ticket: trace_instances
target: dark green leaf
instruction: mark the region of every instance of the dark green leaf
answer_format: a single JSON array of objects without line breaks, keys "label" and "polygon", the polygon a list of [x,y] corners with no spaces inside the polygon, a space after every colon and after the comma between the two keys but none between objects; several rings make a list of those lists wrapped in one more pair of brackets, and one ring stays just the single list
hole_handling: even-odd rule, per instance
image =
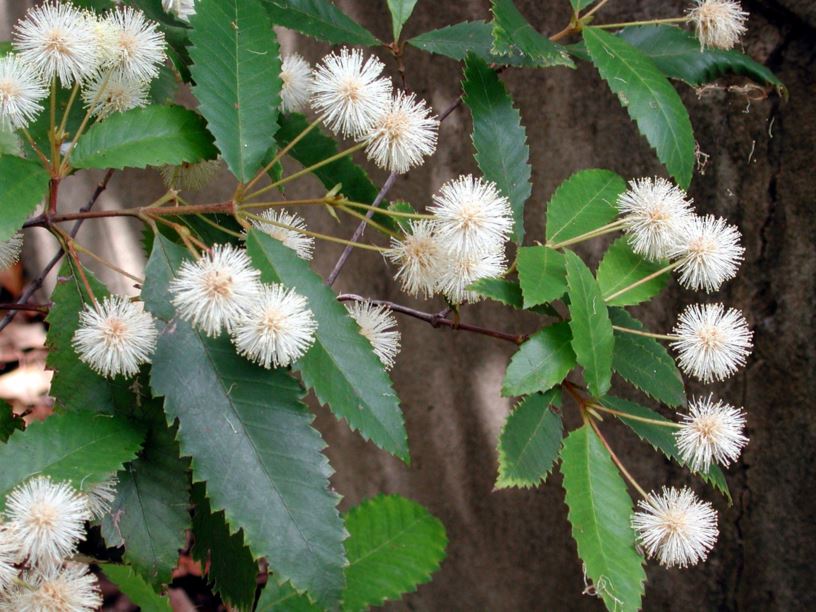
[{"label": "dark green leaf", "polygon": [[632,503],[624,482],[603,445],[588,424],[570,433],[564,442],[561,454],[561,469],[570,525],[587,577],[592,580],[595,591],[610,611],[636,611],[640,609],[646,575],[643,568],[643,559],[635,549],[635,536],[631,527]]},{"label": "dark green leaf", "polygon": [[526,133],[519,112],[513,106],[511,98],[495,72],[482,60],[471,54],[466,58],[463,87],[465,104],[470,108],[473,121],[472,139],[476,150],[475,158],[484,177],[497,185],[501,193],[510,201],[514,219],[514,240],[520,245],[524,237],[524,206],[532,191],[529,158]]},{"label": "dark green leaf", "polygon": [[576,357],[571,346],[572,339],[569,324],[565,322],[552,325],[541,330],[529,338],[519,349],[512,358],[507,368],[502,388],[502,396],[518,396],[541,391],[546,391],[563,381],[566,376],[576,363]]},{"label": "dark green leaf", "polygon": [[392,30],[394,41],[398,41],[403,27],[411,15],[416,5],[418,0],[387,0],[388,7],[391,14],[392,24]]},{"label": "dark green leaf", "polygon": [[256,608],[256,612],[321,612],[322,609],[309,601],[305,594],[299,594],[287,581],[281,585],[276,584],[274,576],[270,576],[266,586],[263,590],[260,597]]},{"label": "dark green leaf", "polygon": [[533,487],[542,484],[550,473],[560,451],[563,434],[563,423],[561,417],[548,408],[559,390],[551,390],[544,394],[534,394],[525,398],[508,416],[500,434],[498,449],[499,461],[498,476],[495,487],[498,489],[512,487]]},{"label": "dark green leaf", "polygon": [[0,155],[0,216],[0,242],[6,241],[17,232],[25,221],[36,209],[48,192],[49,176],[39,163],[20,158],[12,155]]},{"label": "dark green leaf", "polygon": [[197,0],[195,15],[191,16],[190,53],[193,63],[190,71],[195,82],[193,92],[217,146],[231,171],[244,184],[252,179],[261,167],[264,157],[274,143],[281,89],[281,64],[277,40],[267,14],[259,0]]},{"label": "dark green leaf", "polygon": [[0,442],[5,443],[13,432],[24,429],[24,421],[16,415],[14,413],[11,406],[5,400],[0,400]]},{"label": "dark green leaf", "polygon": [[343,611],[363,610],[371,606],[378,606],[388,600],[398,599],[406,593],[414,591],[418,585],[428,582],[444,558],[447,539],[444,526],[421,505],[398,495],[379,495],[353,508],[344,516],[349,534],[346,547],[349,564],[346,570],[347,585],[343,595]]},{"label": "dark green leaf", "polygon": [[[673,359],[665,348],[655,339],[615,330],[615,345],[613,359],[613,369],[626,380],[645,393],[657,400],[673,407],[684,405],[686,400],[683,379]],[[643,325],[622,308],[610,308],[609,315],[612,323],[620,327],[642,330]]]},{"label": "dark green leaf", "polygon": [[467,288],[473,291],[480,295],[515,308],[521,309],[523,304],[522,293],[521,288],[517,282],[503,279],[492,278],[478,280]]},{"label": "dark green leaf", "polygon": [[618,174],[607,170],[591,169],[577,172],[561,184],[555,192],[547,205],[547,219],[546,234],[547,242],[551,244],[565,241],[601,227],[611,222],[617,215],[616,203],[619,195],[626,190],[626,183]]},{"label": "dark green leaf", "polygon": [[[168,420],[178,419],[178,437],[183,455],[191,457],[195,482],[206,481],[208,498],[214,513],[223,510],[231,532],[243,528],[245,541],[254,555],[266,557],[272,571],[308,592],[319,603],[330,608],[340,599],[345,559],[341,544],[345,534],[336,506],[340,498],[329,487],[330,466],[320,451],[326,445],[310,424],[314,418],[301,403],[302,389],[284,370],[264,370],[239,357],[226,336],[211,339],[192,329],[187,323],[174,318],[161,334],[153,361],[151,386],[155,394],[163,397]],[[152,288],[145,296],[146,305],[156,316],[163,317],[169,310],[166,285],[187,252],[158,235],[151,258]],[[291,250],[268,238],[299,260]]]},{"label": "dark green leaf", "polygon": [[280,282],[308,298],[309,306],[318,321],[315,345],[292,366],[300,372],[306,386],[313,389],[320,402],[328,405],[337,416],[346,419],[350,426],[385,450],[406,461],[409,459],[407,436],[398,399],[392,387],[391,382],[367,340],[359,332],[359,328],[333,293],[311,269],[308,264],[280,242],[255,230],[249,232],[247,239],[247,250],[265,282]]},{"label": "dark green leaf", "polygon": [[569,307],[571,318],[569,323],[573,338],[571,343],[578,362],[584,369],[584,377],[590,391],[594,397],[602,397],[608,390],[611,383],[614,336],[607,309],[597,283],[588,268],[576,254],[569,251],[565,255],[565,260],[570,302]]},{"label": "dark green leaf", "polygon": [[301,33],[330,43],[369,46],[380,44],[379,40],[367,30],[346,15],[329,0],[262,0],[274,23],[297,31]]},{"label": "dark green leaf", "polygon": [[60,481],[69,481],[78,491],[85,491],[106,480],[124,464],[135,456],[144,439],[144,430],[134,423],[120,418],[88,412],[72,412],[52,415],[44,421],[31,423],[24,431],[16,431],[0,449],[0,501],[0,511],[7,494],[19,484],[36,475],[44,475]]},{"label": "dark green leaf", "polygon": [[535,30],[518,10],[512,0],[492,0],[492,12],[494,16],[493,29],[493,45],[492,52],[498,55],[520,54],[526,56],[537,67],[561,66],[574,67],[574,64],[562,47]]},{"label": "dark green leaf", "polygon": [[491,50],[493,45],[492,24],[482,21],[463,22],[424,33],[413,38],[407,42],[411,45],[427,52],[448,57],[460,61],[465,59],[468,53],[472,53],[487,62],[493,64],[520,66],[530,65],[530,60],[522,56],[500,56],[493,54]]},{"label": "dark green leaf", "polygon": [[179,88],[179,84],[176,74],[167,65],[163,64],[160,67],[159,75],[151,81],[150,88],[149,98],[152,104],[161,105],[172,104],[175,98]]},{"label": "dark green leaf", "polygon": [[596,0],[570,0],[571,5],[576,12],[580,11],[585,8],[593,4]]},{"label": "dark green leaf", "polygon": [[626,236],[619,238],[608,248],[597,270],[597,280],[607,304],[617,306],[634,305],[650,299],[659,294],[665,287],[670,274],[666,272],[611,299],[609,298],[625,288],[657,272],[666,266],[667,262],[663,261],[653,262],[647,260],[633,252]]},{"label": "dark green leaf", "polygon": [[688,188],[695,165],[695,141],[688,113],[676,91],[651,59],[626,41],[600,29],[586,28],[583,32],[583,37],[592,60],[601,75],[637,124],[640,131],[655,150],[659,159],[682,188]]},{"label": "dark green leaf", "polygon": [[127,167],[143,168],[149,165],[178,165],[184,162],[194,163],[217,156],[217,151],[201,117],[192,111],[176,106],[148,106],[113,115],[103,122],[93,126],[81,137],[71,158],[71,164],[77,168],[110,168],[121,169]]},{"label": "dark green leaf", "polygon": [[524,308],[531,308],[538,305],[548,303],[561,297],[567,290],[565,265],[563,255],[559,252],[543,246],[519,247],[517,264],[519,280],[524,302]]},{"label": "dark green leaf", "polygon": [[125,596],[143,612],[173,612],[169,599],[160,595],[130,566],[105,563],[100,563],[99,567],[108,579],[118,587]]}]

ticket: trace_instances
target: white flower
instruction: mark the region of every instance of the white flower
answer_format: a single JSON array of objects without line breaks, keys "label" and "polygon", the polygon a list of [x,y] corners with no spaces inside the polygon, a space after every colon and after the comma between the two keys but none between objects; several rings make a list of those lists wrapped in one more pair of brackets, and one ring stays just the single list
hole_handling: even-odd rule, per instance
[{"label": "white flower", "polygon": [[87,303],[79,316],[79,326],[73,335],[72,344],[80,359],[103,377],[112,378],[120,374],[129,377],[136,375],[142,365],[151,361],[151,357],[156,345],[158,334],[154,319],[151,314],[145,311],[141,302],[131,302],[127,297],[113,295],[106,297],[95,306]]},{"label": "white flower", "polygon": [[633,251],[652,261],[663,259],[669,255],[692,214],[691,206],[684,192],[665,179],[657,177],[653,179],[646,178],[629,181],[629,189],[618,197],[617,206],[620,213]]},{"label": "white flower", "polygon": [[313,109],[324,118],[325,124],[335,133],[339,132],[346,136],[359,137],[369,130],[378,116],[388,108],[392,88],[391,81],[380,77],[385,65],[373,55],[364,61],[363,53],[359,50],[351,50],[344,48],[338,53],[327,55],[314,70],[311,103]]},{"label": "white flower", "polygon": [[158,75],[160,66],[165,61],[165,42],[164,35],[158,28],[156,23],[145,18],[144,14],[140,11],[125,6],[118,7],[107,15],[105,19],[113,30],[112,45],[104,51],[109,58],[107,64],[126,78],[145,81],[150,81]]},{"label": "white flower", "polygon": [[391,100],[386,112],[380,114],[368,132],[363,138],[368,143],[365,150],[368,157],[378,166],[390,172],[401,174],[423,163],[424,158],[433,154],[436,149],[439,122],[423,100],[416,101],[414,94],[408,95],[401,91]]},{"label": "white flower", "polygon": [[20,560],[20,543],[15,531],[8,526],[0,523],[0,595],[4,593],[17,577],[18,571],[15,566]]},{"label": "white flower", "polygon": [[68,484],[63,482],[55,483],[45,476],[37,476],[14,489],[6,498],[6,510],[10,525],[20,544],[21,557],[27,558],[34,564],[41,566],[57,564],[74,552],[77,542],[84,536],[84,523],[90,516],[84,496],[78,493]]},{"label": "white flower", "polygon": [[677,566],[684,567],[695,564],[705,559],[715,543],[718,535],[717,514],[710,503],[698,499],[692,490],[685,488],[681,490],[663,487],[660,493],[653,492],[645,499],[638,502],[639,510],[634,513],[632,520],[632,526],[636,533],[638,541],[645,549],[649,558],[657,558],[660,564],[668,568]]},{"label": "white flower", "polygon": [[0,58],[0,128],[13,130],[26,127],[44,109],[40,102],[48,94],[38,74],[15,55],[10,54]]},{"label": "white flower", "polygon": [[262,286],[260,295],[250,306],[232,330],[232,340],[240,354],[265,368],[288,366],[307,352],[314,342],[317,325],[306,298],[280,284],[272,284]]},{"label": "white flower", "polygon": [[426,220],[410,221],[409,230],[402,240],[392,237],[391,242],[391,248],[385,254],[390,261],[400,267],[394,278],[400,282],[403,291],[415,297],[421,295],[426,298],[431,297],[435,290],[441,268],[443,254],[435,235],[435,224]]},{"label": "white flower", "polygon": [[504,274],[506,270],[506,263],[502,251],[496,250],[485,252],[476,252],[461,254],[449,253],[447,257],[443,262],[440,275],[437,284],[437,289],[453,304],[478,301],[481,297],[477,292],[467,290],[468,286],[480,279],[498,277]]},{"label": "white flower", "polygon": [[195,14],[195,0],[162,0],[162,4],[164,11],[177,17],[183,21],[188,22],[190,17]]},{"label": "white flower", "polygon": [[448,182],[441,187],[438,193],[433,196],[434,205],[428,209],[435,215],[437,225],[436,234],[440,244],[445,250],[453,254],[463,255],[475,261],[475,255],[481,252],[494,251],[502,247],[512,231],[513,225],[512,211],[508,200],[502,196],[493,182],[467,175]]},{"label": "white flower", "polygon": [[752,334],[744,317],[739,311],[733,308],[725,311],[722,304],[695,304],[688,307],[679,317],[672,334],[677,338],[671,344],[678,353],[680,367],[685,372],[694,376],[706,384],[714,380],[724,380],[744,366],[752,348]]},{"label": "white flower", "polygon": [[[305,260],[312,260],[314,245],[314,238],[299,231],[307,228],[305,220],[297,214],[291,214],[283,209],[266,209],[259,215],[267,221],[253,220],[252,225],[263,232],[280,241],[289,248],[295,251],[298,256]],[[283,225],[290,227],[281,227]]]},{"label": "white flower", "polygon": [[119,481],[118,476],[115,474],[106,480],[96,485],[92,486],[89,490],[84,492],[86,502],[88,510],[93,520],[98,520],[109,514],[112,504],[116,497],[116,491]]},{"label": "white flower", "polygon": [[185,191],[197,191],[207,186],[214,177],[220,167],[220,160],[206,160],[201,162],[193,163],[184,162],[180,165],[176,166],[167,165],[162,167],[159,170],[165,185],[169,188]]},{"label": "white flower", "polygon": [[686,222],[671,257],[681,259],[683,263],[678,268],[680,282],[684,287],[694,290],[704,289],[708,292],[715,291],[726,281],[734,277],[743,258],[744,249],[740,244],[741,234],[735,226],[727,224],[725,220],[710,215],[704,216],[693,215]]},{"label": "white flower", "polygon": [[70,86],[76,81],[81,81],[96,71],[100,60],[98,41],[90,22],[86,15],[71,4],[47,0],[45,3],[28,11],[24,19],[16,24],[13,35],[14,47],[23,63],[43,76],[43,80],[50,81],[57,76],[63,86]]},{"label": "white flower", "polygon": [[356,321],[360,328],[360,332],[370,343],[375,353],[387,370],[393,368],[396,358],[399,353],[401,335],[397,327],[397,323],[390,309],[382,305],[377,305],[367,301],[356,301],[350,304],[346,304],[346,308],[352,318]]},{"label": "white flower", "polygon": [[7,240],[0,242],[0,271],[8,268],[15,264],[19,259],[23,244],[23,238],[22,233],[18,232],[13,235]]},{"label": "white flower", "polygon": [[713,401],[713,395],[690,402],[688,414],[682,415],[682,428],[674,433],[682,460],[694,471],[707,471],[713,461],[726,466],[737,460],[748,439],[743,432],[745,424],[745,415],[743,411],[721,401]]},{"label": "white flower", "polygon": [[280,76],[282,81],[281,98],[281,111],[286,112],[298,112],[304,109],[308,103],[312,84],[312,69],[309,63],[296,52],[283,58]]},{"label": "white flower", "polygon": [[149,99],[150,82],[130,77],[118,72],[112,72],[98,73],[83,86],[82,97],[91,114],[102,120],[115,112],[123,112],[134,108],[147,106]]},{"label": "white flower", "polygon": [[24,574],[23,580],[26,584],[17,587],[2,608],[18,612],[94,612],[101,609],[103,601],[96,577],[89,570],[89,566],[82,563],[71,562],[62,567],[51,567],[42,572],[31,572]]},{"label": "white flower", "polygon": [[731,49],[737,44],[742,36],[747,30],[745,23],[748,17],[748,13],[743,11],[740,4],[732,0],[696,0],[695,6],[688,10],[688,18],[694,25],[696,33],[702,48],[709,47],[721,49]]},{"label": "white flower", "polygon": [[258,296],[260,272],[254,269],[246,252],[231,245],[214,245],[210,251],[195,262],[185,261],[170,284],[170,290],[174,295],[172,301],[180,318],[203,330],[210,337],[218,336],[224,326],[229,332],[237,320]]}]

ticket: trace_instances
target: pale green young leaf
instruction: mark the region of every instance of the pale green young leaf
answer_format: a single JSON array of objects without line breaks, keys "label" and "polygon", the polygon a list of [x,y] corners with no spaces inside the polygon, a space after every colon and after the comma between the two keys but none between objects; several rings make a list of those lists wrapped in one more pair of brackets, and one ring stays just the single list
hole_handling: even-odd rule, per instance
[{"label": "pale green young leaf", "polygon": [[530,337],[513,356],[508,365],[502,387],[502,396],[518,396],[536,392],[546,391],[563,381],[569,372],[576,364],[576,357],[571,345],[572,337],[568,322],[554,324],[539,331]]},{"label": "pale green young leaf", "polygon": [[124,595],[143,612],[173,612],[169,599],[159,594],[131,566],[108,563],[100,563],[99,567],[108,579],[119,588]]},{"label": "pale green young leaf", "polygon": [[569,324],[572,334],[572,347],[575,352],[578,364],[584,368],[584,377],[590,391],[594,397],[601,397],[607,392],[611,384],[614,338],[612,325],[598,285],[589,269],[577,255],[568,250],[565,255],[565,259],[570,302],[569,309],[571,318]]},{"label": "pale green young leaf", "polygon": [[563,255],[559,252],[543,246],[519,247],[517,263],[520,286],[523,294],[524,308],[528,309],[538,305],[548,303],[560,298],[567,290],[565,265]]},{"label": "pale green young leaf", "polygon": [[477,281],[469,286],[468,290],[473,291],[484,297],[494,300],[520,310],[523,306],[522,290],[518,282],[504,279],[494,278],[488,278]]},{"label": "pale green young leaf", "polygon": [[563,47],[553,42],[536,30],[532,26],[519,11],[512,0],[492,0],[492,12],[494,17],[492,34],[493,38],[492,52],[498,55],[509,55],[517,53],[526,56],[536,67],[566,66],[574,68],[574,64],[567,54]]},{"label": "pale green young leaf", "polygon": [[626,41],[603,30],[589,27],[583,30],[582,34],[592,61],[602,77],[617,96],[648,142],[656,151],[658,157],[681,188],[689,188],[695,164],[695,141],[688,113],[679,96],[667,79],[650,58]]},{"label": "pale green young leaf", "polygon": [[49,176],[39,163],[11,155],[0,155],[0,219],[0,242],[6,241],[18,231],[26,220],[36,209],[48,192]]},{"label": "pale green young leaf", "polygon": [[643,566],[644,560],[635,548],[635,535],[631,527],[632,501],[627,491],[626,485],[605,448],[589,425],[585,425],[566,436],[561,453],[561,469],[569,520],[580,558],[584,565],[586,576],[591,580],[595,591],[610,611],[634,612],[640,609],[646,576]]},{"label": "pale green young leaf", "polygon": [[381,44],[375,36],[345,14],[330,0],[261,0],[269,14],[274,24],[282,26],[330,43],[369,46]]},{"label": "pale green young leaf", "polygon": [[652,262],[633,252],[626,236],[621,236],[607,250],[600,263],[597,272],[597,280],[607,304],[613,306],[634,305],[648,300],[656,296],[666,287],[670,273],[666,272],[650,280],[624,292],[611,299],[607,299],[611,296],[665,267],[668,262],[664,261]]},{"label": "pale green young leaf", "polygon": [[204,117],[225,162],[240,182],[249,182],[261,167],[264,157],[275,142],[281,87],[281,63],[276,35],[260,0],[197,0],[196,13],[191,18],[192,29],[189,35],[192,45],[189,50],[193,63],[190,70],[195,83],[192,90],[199,103],[199,110]]},{"label": "pale green young leaf", "polygon": [[499,460],[498,475],[495,487],[499,489],[511,487],[533,487],[542,484],[550,473],[559,453],[563,436],[563,423],[561,417],[550,409],[550,405],[559,390],[553,389],[544,394],[534,394],[528,396],[514,408],[508,416],[499,436],[498,452]]},{"label": "pale green young leaf", "polygon": [[423,33],[407,41],[411,45],[417,48],[430,53],[444,56],[459,61],[464,60],[470,52],[489,63],[500,65],[523,66],[531,65],[531,60],[518,54],[507,56],[496,55],[491,51],[493,43],[492,24],[482,21],[466,21]]},{"label": "pale green young leaf", "polygon": [[403,27],[411,15],[418,1],[419,0],[387,0],[387,4],[391,15],[392,23],[392,31],[394,41],[398,41]]}]

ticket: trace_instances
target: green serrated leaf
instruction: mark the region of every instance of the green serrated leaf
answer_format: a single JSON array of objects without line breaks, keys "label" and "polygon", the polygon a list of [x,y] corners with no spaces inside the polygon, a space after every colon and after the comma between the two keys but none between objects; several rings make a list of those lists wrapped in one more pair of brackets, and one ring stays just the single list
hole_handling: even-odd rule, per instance
[{"label": "green serrated leaf", "polygon": [[561,417],[552,411],[549,407],[559,390],[553,389],[544,394],[535,394],[527,397],[515,407],[508,417],[499,436],[498,453],[499,458],[498,477],[495,485],[497,489],[512,487],[524,488],[538,486],[546,480],[558,456],[563,436],[563,423]]},{"label": "green serrated leaf", "polygon": [[258,565],[251,552],[245,545],[242,531],[231,534],[223,512],[213,513],[206,497],[204,483],[197,483],[193,488],[193,500],[195,508],[192,526],[194,545],[190,554],[204,566],[208,566],[207,575],[213,586],[213,590],[233,609],[240,611],[250,611],[254,603],[258,570]]},{"label": "green serrated leaf", "polygon": [[345,14],[330,0],[262,0],[274,23],[292,29],[301,33],[330,43],[369,46],[381,44],[379,39]]},{"label": "green serrated leaf", "polygon": [[162,64],[157,77],[151,81],[149,94],[149,98],[152,104],[159,105],[165,105],[172,104],[175,98],[179,88],[179,83],[176,75],[166,64]]},{"label": "green serrated leaf", "polygon": [[321,612],[321,608],[310,602],[306,595],[300,594],[287,582],[280,585],[276,584],[274,576],[270,576],[268,581],[260,596],[255,612]]},{"label": "green serrated leaf", "polygon": [[[654,399],[673,407],[684,405],[686,401],[683,379],[673,359],[666,349],[655,339],[615,330],[615,345],[613,359],[613,369],[627,381]],[[643,324],[621,308],[610,308],[609,317],[613,324],[622,327],[639,330],[643,329]]]},{"label": "green serrated leaf", "polygon": [[11,405],[4,400],[0,399],[0,443],[6,443],[13,432],[24,429],[24,421],[14,413]]},{"label": "green serrated leaf", "polygon": [[532,191],[531,177],[526,132],[519,113],[513,106],[512,100],[497,75],[484,61],[473,54],[468,54],[465,63],[463,90],[463,100],[471,111],[473,122],[472,140],[476,151],[475,158],[484,177],[496,184],[500,191],[510,202],[514,219],[513,239],[520,245],[524,237],[524,206]]},{"label": "green serrated leaf", "polygon": [[328,404],[334,414],[346,420],[350,427],[385,450],[404,460],[409,461],[407,437],[399,401],[388,377],[367,340],[359,334],[359,329],[335,295],[310,268],[308,263],[278,241],[258,231],[251,230],[246,239],[247,250],[265,282],[281,282],[306,297],[318,323],[315,345],[292,366],[300,373],[306,386],[313,389],[320,402]]},{"label": "green serrated leaf", "polygon": [[394,41],[398,41],[403,27],[411,15],[416,5],[418,0],[387,0],[387,4],[391,15],[392,23],[392,30]]},{"label": "green serrated leaf", "polygon": [[582,34],[592,61],[602,77],[617,96],[651,146],[655,149],[660,160],[682,188],[687,189],[691,181],[695,163],[695,141],[689,116],[679,96],[667,79],[650,58],[624,40],[602,30],[590,27],[583,30]]},{"label": "green serrated leaf", "polygon": [[578,364],[584,368],[584,377],[590,391],[594,397],[601,397],[607,392],[611,384],[614,338],[612,325],[598,285],[589,269],[576,254],[568,250],[565,254],[565,261],[570,302],[569,309],[571,318],[569,324],[572,334],[572,347],[575,352]]},{"label": "green serrated leaf", "polygon": [[563,255],[559,252],[543,246],[534,247],[520,247],[518,251],[517,262],[519,282],[523,296],[524,308],[528,309],[538,305],[548,303],[560,298],[567,291],[566,272]]},{"label": "green serrated leaf", "polygon": [[39,163],[20,158],[13,155],[0,155],[0,219],[0,242],[6,241],[17,232],[25,221],[34,211],[48,192],[49,176]]},{"label": "green serrated leaf", "polygon": [[107,479],[135,456],[144,439],[144,430],[135,423],[120,418],[88,412],[71,412],[51,416],[44,421],[31,423],[25,430],[13,433],[5,444],[0,447],[0,465],[4,466],[0,473],[0,511],[4,508],[5,498],[14,487],[36,475],[44,475],[59,481],[69,481],[78,491],[85,491]]},{"label": "green serrated leaf", "polygon": [[346,570],[347,585],[343,595],[342,607],[344,611],[363,610],[370,606],[378,606],[388,600],[397,599],[406,593],[414,591],[418,585],[428,582],[444,558],[447,539],[444,526],[421,505],[398,495],[381,495],[364,502],[353,508],[344,516],[349,534],[346,547],[349,564]]},{"label": "green serrated leaf", "polygon": [[[311,425],[313,418],[300,401],[302,389],[284,370],[265,370],[239,357],[226,336],[211,339],[192,329],[187,323],[174,318],[161,333],[153,360],[151,387],[156,395],[164,397],[165,412],[170,422],[178,418],[178,438],[183,456],[191,456],[194,481],[205,481],[212,511],[224,511],[231,531],[243,528],[246,543],[254,555],[266,557],[271,570],[305,590],[321,605],[332,607],[340,598],[345,560],[342,544],[345,534],[336,506],[340,498],[329,487],[330,466],[321,451],[325,444]],[[179,264],[188,256],[186,250],[158,235],[146,274],[152,287],[143,294],[147,308],[162,319],[173,309],[167,300],[167,286]],[[268,239],[300,261],[292,251],[272,238]]]},{"label": "green serrated leaf", "polygon": [[523,301],[521,288],[518,282],[496,278],[480,279],[466,288],[467,290],[475,292],[482,296],[502,303],[509,306],[519,309],[523,308]]},{"label": "green serrated leaf", "polygon": [[517,66],[530,66],[532,61],[522,55],[501,56],[493,54],[491,50],[493,45],[492,24],[482,21],[466,21],[421,34],[407,41],[410,45],[427,52],[447,57],[459,61],[464,60],[469,53],[473,53],[478,57],[491,64]]},{"label": "green serrated leaf", "polygon": [[553,42],[533,28],[530,24],[518,10],[512,0],[492,0],[492,12],[494,16],[492,36],[493,40],[492,52],[498,55],[508,55],[516,53],[526,56],[536,67],[564,66],[574,68],[574,64],[567,54],[563,47]]},{"label": "green serrated leaf", "polygon": [[548,243],[553,244],[568,240],[604,226],[614,220],[617,214],[616,203],[619,195],[626,190],[626,184],[623,178],[611,171],[596,169],[578,171],[561,184],[554,193],[547,206],[547,215],[546,238]]},{"label": "green serrated leaf", "polygon": [[193,92],[217,146],[231,171],[244,184],[252,179],[261,167],[264,158],[274,142],[282,82],[280,78],[281,66],[278,43],[267,14],[260,0],[198,0],[195,13],[190,20],[193,28],[189,35],[192,45],[189,50],[193,63],[190,69],[194,81]]},{"label": "green serrated leaf", "polygon": [[110,513],[101,522],[102,534],[108,546],[124,546],[124,558],[154,590],[159,591],[170,582],[173,569],[178,565],[179,551],[186,546],[186,533],[190,525],[190,491],[189,462],[181,457],[173,431],[167,427],[159,402],[151,401],[140,409],[148,429],[147,437],[139,456],[118,473],[119,481]]},{"label": "green serrated leaf", "polygon": [[100,563],[99,567],[108,579],[118,587],[125,596],[143,612],[173,612],[169,599],[160,595],[130,566],[107,563]]},{"label": "green serrated leaf", "polygon": [[576,12],[580,11],[589,6],[593,4],[597,0],[570,0],[571,5]]},{"label": "green serrated leaf", "polygon": [[569,372],[576,364],[576,357],[571,346],[572,340],[569,323],[563,322],[546,327],[530,337],[514,355],[508,365],[502,387],[502,396],[518,396],[536,392],[544,392],[563,381]]},{"label": "green serrated leaf", "polygon": [[216,157],[217,151],[201,117],[193,111],[177,106],[148,106],[113,115],[103,122],[94,125],[81,137],[71,158],[71,164],[77,168],[110,168],[121,169],[127,167],[143,168],[149,165],[178,165],[184,162],[193,163]]},{"label": "green serrated leaf", "polygon": [[619,238],[608,248],[597,270],[597,280],[603,295],[608,305],[617,306],[634,305],[648,300],[659,294],[666,286],[669,276],[668,271],[610,299],[609,298],[642,279],[657,272],[666,266],[667,262],[663,261],[654,262],[649,261],[632,251],[627,237],[623,236]]},{"label": "green serrated leaf", "polygon": [[636,611],[640,609],[646,576],[643,567],[644,560],[635,548],[635,536],[630,524],[632,512],[632,501],[626,489],[626,485],[601,442],[588,424],[570,433],[564,442],[561,454],[561,469],[570,525],[586,574],[592,581],[595,591],[610,611]]}]

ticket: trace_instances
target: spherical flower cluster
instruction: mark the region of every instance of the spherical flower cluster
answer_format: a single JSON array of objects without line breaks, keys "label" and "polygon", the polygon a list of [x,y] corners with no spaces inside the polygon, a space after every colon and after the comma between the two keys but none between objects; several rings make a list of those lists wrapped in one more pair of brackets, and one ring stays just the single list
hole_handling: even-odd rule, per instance
[{"label": "spherical flower cluster", "polygon": [[127,111],[134,108],[146,106],[149,100],[150,81],[134,79],[117,72],[103,72],[96,75],[86,82],[82,91],[82,98],[91,114],[101,120],[114,113]]},{"label": "spherical flower cluster", "polygon": [[23,244],[23,239],[22,234],[18,232],[13,235],[7,240],[0,242],[0,271],[8,268],[15,264],[19,259]]},{"label": "spherical flower cluster", "polygon": [[707,471],[713,462],[726,466],[738,458],[748,439],[743,433],[745,425],[745,415],[743,411],[721,401],[716,401],[710,396],[689,402],[689,413],[682,415],[682,426],[675,434],[678,450],[683,461],[696,471]]},{"label": "spherical flower cluster", "polygon": [[744,249],[740,243],[741,234],[735,226],[727,224],[725,220],[710,215],[704,216],[694,215],[685,222],[670,255],[678,260],[679,283],[685,287],[694,290],[704,289],[708,292],[715,291],[725,282],[735,276],[743,257]]},{"label": "spherical flower cluster", "polygon": [[11,592],[8,602],[9,608],[21,612],[93,612],[101,608],[103,600],[96,578],[89,570],[88,564],[68,562],[61,566],[46,568],[40,572],[25,572],[22,577],[23,584],[18,586]]},{"label": "spherical flower cluster", "polygon": [[733,0],[695,0],[695,4],[688,12],[688,17],[694,26],[701,48],[730,49],[736,45],[747,30],[745,23],[748,17],[748,13],[742,10],[741,5]]},{"label": "spherical flower cluster", "polygon": [[174,15],[182,21],[189,22],[191,16],[195,14],[195,0],[162,0],[162,6],[165,12],[169,14]]},{"label": "spherical flower cluster", "polygon": [[13,130],[25,127],[32,122],[43,109],[41,102],[47,95],[47,91],[36,72],[17,56],[11,54],[0,58],[0,129]]},{"label": "spherical flower cluster", "polygon": [[276,239],[292,250],[301,258],[305,260],[311,260],[313,256],[314,244],[314,238],[301,232],[307,228],[305,220],[297,214],[292,214],[283,209],[265,209],[260,216],[263,220],[256,219],[251,222],[253,226]]},{"label": "spherical flower cluster", "polygon": [[392,369],[400,350],[401,335],[397,327],[396,321],[390,309],[382,305],[378,305],[368,301],[357,301],[346,305],[347,311],[359,326],[361,334],[370,342],[375,354],[388,371]]},{"label": "spherical flower cluster", "polygon": [[312,89],[312,69],[309,63],[296,52],[283,58],[280,76],[282,84],[281,93],[281,111],[286,112],[298,112],[304,109],[308,104]]}]

